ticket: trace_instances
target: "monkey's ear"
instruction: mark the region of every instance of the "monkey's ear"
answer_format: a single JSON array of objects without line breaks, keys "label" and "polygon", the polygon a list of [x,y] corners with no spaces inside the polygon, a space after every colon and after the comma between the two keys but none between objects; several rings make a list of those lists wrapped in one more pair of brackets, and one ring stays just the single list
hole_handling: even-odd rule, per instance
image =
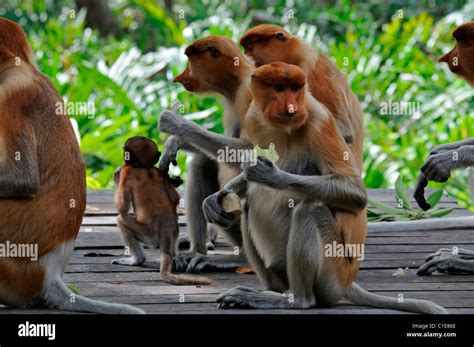
[{"label": "monkey's ear", "polygon": [[279,32],[275,33],[275,38],[278,40],[282,41],[286,41],[286,38],[283,32]]},{"label": "monkey's ear", "polygon": [[217,59],[219,55],[219,52],[217,48],[213,46],[210,46],[208,49],[211,55],[214,59]]}]

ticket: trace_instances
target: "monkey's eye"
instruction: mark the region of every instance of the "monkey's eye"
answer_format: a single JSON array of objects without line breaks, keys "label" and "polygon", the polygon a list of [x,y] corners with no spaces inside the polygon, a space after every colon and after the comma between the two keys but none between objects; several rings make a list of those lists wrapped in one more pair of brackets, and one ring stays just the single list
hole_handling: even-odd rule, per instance
[{"label": "monkey's eye", "polygon": [[294,91],[295,92],[299,90],[300,88],[298,85],[294,84],[291,86],[291,91]]},{"label": "monkey's eye", "polygon": [[275,88],[275,90],[278,92],[280,92],[284,91],[284,85],[278,84],[280,85],[276,85]]}]

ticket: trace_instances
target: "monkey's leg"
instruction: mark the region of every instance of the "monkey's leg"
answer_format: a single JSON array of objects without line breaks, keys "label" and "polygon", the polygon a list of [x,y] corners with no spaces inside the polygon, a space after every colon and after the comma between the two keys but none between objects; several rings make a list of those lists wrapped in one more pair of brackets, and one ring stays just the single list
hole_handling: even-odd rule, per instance
[{"label": "monkey's leg", "polygon": [[137,223],[134,217],[128,214],[122,215],[122,214],[118,216],[117,221],[118,226],[121,231],[123,240],[125,244],[128,248],[130,252],[131,257],[125,257],[113,260],[112,264],[126,265],[133,266],[139,266],[143,264],[145,260],[145,254],[142,246],[139,240],[136,236],[137,233],[146,233],[146,228],[138,223]]},{"label": "monkey's leg", "polygon": [[206,198],[202,206],[208,219],[211,214],[214,218],[209,219],[213,222],[220,222],[221,229],[229,239],[232,244],[240,248],[238,255],[216,255],[208,256],[195,253],[195,254],[186,253],[178,255],[175,259],[175,265],[177,270],[191,272],[213,271],[232,270],[248,265],[242,249],[242,238],[240,224],[239,220],[233,219],[231,215],[223,210],[220,204],[222,196],[230,192],[234,192],[242,195],[246,188],[246,182],[244,176],[241,174],[231,180],[224,186],[222,190]]},{"label": "monkey's leg", "polygon": [[218,168],[216,162],[199,153],[195,155],[189,168],[188,182],[186,188],[186,200],[185,198],[188,230],[191,245],[190,252],[197,252],[203,254],[207,254],[208,229],[207,224],[202,208],[203,201],[209,196],[213,194],[219,190],[218,175]]},{"label": "monkey's leg", "polygon": [[[287,258],[287,272],[289,283],[289,291],[282,293],[274,291],[253,291],[240,287],[232,289],[221,294],[217,299],[220,308],[241,307],[259,309],[288,309],[292,308],[299,309],[315,306],[316,302],[314,287],[320,273],[323,268],[322,259],[323,244],[321,240],[335,235],[335,227],[332,216],[326,206],[317,206],[313,204],[301,204],[294,209],[291,222],[291,228],[288,242],[287,255],[279,255]],[[324,293],[324,301],[337,301],[341,296],[339,288],[333,285],[330,277],[318,280],[319,287]]]}]

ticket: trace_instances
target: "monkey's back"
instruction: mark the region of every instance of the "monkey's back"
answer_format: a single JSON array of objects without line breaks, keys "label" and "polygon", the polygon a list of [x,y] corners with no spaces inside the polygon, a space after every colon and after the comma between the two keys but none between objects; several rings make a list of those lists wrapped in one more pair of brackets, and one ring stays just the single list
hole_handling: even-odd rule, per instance
[{"label": "monkey's back", "polygon": [[70,120],[66,114],[58,114],[57,107],[64,102],[49,79],[38,71],[32,70],[32,82],[25,85],[25,87],[11,94],[1,105],[2,113],[7,113],[10,121],[14,122],[16,128],[12,134],[5,133],[3,138],[12,143],[23,140],[21,136],[26,132],[34,133],[34,140],[37,147],[34,160],[38,160],[38,165],[40,180],[40,187],[33,198],[16,198],[0,199],[0,209],[2,213],[0,220],[0,242],[4,242],[7,236],[10,242],[17,243],[29,243],[38,244],[38,250],[39,256],[46,254],[66,241],[71,241],[75,239],[79,230],[85,208],[86,196],[85,164],[80,151]]},{"label": "monkey's back", "polygon": [[132,191],[133,199],[133,206],[137,221],[142,224],[149,224],[158,217],[165,215],[176,218],[176,209],[179,202],[179,195],[176,190],[164,175],[156,168],[134,168],[129,171],[125,185]]}]

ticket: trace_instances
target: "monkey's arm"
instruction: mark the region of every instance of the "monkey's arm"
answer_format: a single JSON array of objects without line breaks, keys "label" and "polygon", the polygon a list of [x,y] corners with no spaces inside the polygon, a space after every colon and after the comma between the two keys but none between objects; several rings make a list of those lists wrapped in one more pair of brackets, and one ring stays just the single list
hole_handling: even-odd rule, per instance
[{"label": "monkey's arm", "polygon": [[275,166],[272,162],[263,157],[259,157],[256,166],[246,165],[244,168],[245,175],[248,181],[259,183],[277,189],[282,189],[294,192],[301,196],[302,198],[320,201],[330,206],[341,209],[357,212],[366,207],[367,201],[367,195],[362,180],[355,175],[349,175],[331,174],[319,176],[308,176],[293,174],[284,171]]},{"label": "monkey's arm", "polygon": [[164,111],[160,117],[159,127],[161,131],[174,135],[176,135],[182,139],[185,139],[186,143],[190,145],[208,156],[212,159],[218,160],[219,150],[223,150],[227,148],[233,150],[251,149],[253,147],[250,143],[234,138],[219,135],[201,128],[201,127],[194,123],[187,120],[178,114],[170,111]]},{"label": "monkey's arm", "polygon": [[127,214],[130,210],[132,204],[133,196],[133,195],[129,187],[123,186],[124,187],[118,189],[115,196],[115,204],[117,209],[120,214]]},{"label": "monkey's arm", "polygon": [[444,144],[437,146],[430,151],[430,155],[432,155],[440,153],[440,152],[452,150],[460,148],[462,146],[470,145],[474,145],[474,138],[471,138],[467,139],[455,142]]},{"label": "monkey's arm", "polygon": [[420,169],[423,174],[428,180],[432,180],[438,182],[444,182],[449,178],[453,169],[457,169],[469,167],[474,165],[474,145],[462,145],[456,149],[444,151],[437,154],[431,155],[429,157],[425,163]]},{"label": "monkey's arm", "polygon": [[165,144],[165,150],[162,155],[160,162],[159,167],[162,171],[167,172],[169,171],[169,167],[171,163],[176,166],[177,164],[176,158],[178,150],[182,149],[188,152],[198,152],[196,149],[187,143],[181,138],[172,134],[167,140]]},{"label": "monkey's arm", "polygon": [[38,190],[40,186],[39,170],[38,165],[36,140],[33,131],[27,130],[13,137],[15,143],[2,145],[0,140],[0,197],[8,198],[9,197],[20,197],[33,196]]}]

